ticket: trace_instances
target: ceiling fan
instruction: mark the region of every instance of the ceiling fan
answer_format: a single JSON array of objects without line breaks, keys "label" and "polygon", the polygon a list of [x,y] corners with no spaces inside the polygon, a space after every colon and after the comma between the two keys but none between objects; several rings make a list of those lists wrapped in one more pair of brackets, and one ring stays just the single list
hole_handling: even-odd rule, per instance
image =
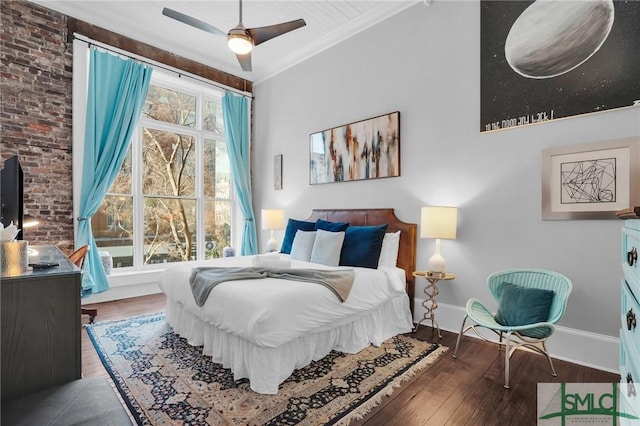
[{"label": "ceiling fan", "polygon": [[207,32],[218,35],[226,35],[229,48],[235,53],[241,66],[244,71],[251,71],[251,51],[253,47],[258,45],[271,39],[307,25],[303,18],[278,24],[254,28],[246,28],[242,22],[242,0],[239,0],[239,23],[233,28],[226,33],[212,25],[177,11],[164,7],[161,14]]}]

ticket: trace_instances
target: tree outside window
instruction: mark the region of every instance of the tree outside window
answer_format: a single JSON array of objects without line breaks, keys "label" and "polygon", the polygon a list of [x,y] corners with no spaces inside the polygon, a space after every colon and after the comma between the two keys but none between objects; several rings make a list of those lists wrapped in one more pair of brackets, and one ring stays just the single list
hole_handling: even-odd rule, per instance
[{"label": "tree outside window", "polygon": [[144,265],[221,257],[223,248],[230,244],[232,200],[230,168],[225,136],[220,91],[212,93],[210,87],[202,93],[152,81],[146,100],[139,126],[123,165],[102,206],[92,219],[92,228],[99,250],[109,252],[114,259],[114,267],[144,267]]}]

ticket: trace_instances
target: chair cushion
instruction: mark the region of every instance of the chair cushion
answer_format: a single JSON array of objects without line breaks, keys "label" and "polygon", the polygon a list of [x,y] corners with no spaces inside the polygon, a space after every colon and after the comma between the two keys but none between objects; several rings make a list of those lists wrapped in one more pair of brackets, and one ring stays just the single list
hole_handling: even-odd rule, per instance
[{"label": "chair cushion", "polygon": [[554,291],[526,287],[509,283],[503,283],[504,287],[501,294],[495,319],[500,324],[506,326],[518,326],[538,323],[548,321],[550,310],[554,295]]}]

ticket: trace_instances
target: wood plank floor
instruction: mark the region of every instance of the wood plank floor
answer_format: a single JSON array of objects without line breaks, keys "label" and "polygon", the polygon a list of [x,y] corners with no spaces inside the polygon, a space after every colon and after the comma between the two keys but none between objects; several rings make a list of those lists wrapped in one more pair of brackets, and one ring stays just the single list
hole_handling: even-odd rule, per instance
[{"label": "wood plank floor", "polygon": [[[451,349],[443,357],[427,369],[420,372],[391,395],[383,398],[381,403],[362,419],[351,424],[368,426],[383,425],[413,426],[422,425],[536,425],[537,383],[554,382],[619,382],[619,375],[558,360],[553,360],[558,377],[551,377],[545,357],[526,351],[519,351],[511,358],[511,389],[503,389],[503,357],[495,345],[469,337],[463,337],[457,360],[451,357],[458,334],[442,331],[443,338],[438,342]],[[153,295],[85,306],[98,308],[97,321],[119,319],[144,313],[158,312],[164,309],[165,299],[163,294]],[[83,377],[108,376],[84,328],[82,338]],[[430,341],[437,340],[430,327],[421,326],[416,334],[418,338]],[[85,315],[83,322],[89,322]]]}]

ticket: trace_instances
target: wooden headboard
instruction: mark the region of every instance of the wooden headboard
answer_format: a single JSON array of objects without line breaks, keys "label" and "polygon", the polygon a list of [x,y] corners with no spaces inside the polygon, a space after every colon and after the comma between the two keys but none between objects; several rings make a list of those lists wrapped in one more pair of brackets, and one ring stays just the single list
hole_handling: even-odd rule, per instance
[{"label": "wooden headboard", "polygon": [[361,226],[366,226],[386,224],[388,225],[386,232],[395,232],[400,230],[400,240],[397,264],[398,267],[404,269],[407,283],[407,292],[410,300],[410,304],[412,315],[414,310],[415,284],[413,273],[416,269],[417,224],[407,223],[402,221],[395,216],[394,209],[314,209],[310,217],[306,220],[310,221],[318,219],[321,219],[333,222],[347,222],[352,225]]}]

